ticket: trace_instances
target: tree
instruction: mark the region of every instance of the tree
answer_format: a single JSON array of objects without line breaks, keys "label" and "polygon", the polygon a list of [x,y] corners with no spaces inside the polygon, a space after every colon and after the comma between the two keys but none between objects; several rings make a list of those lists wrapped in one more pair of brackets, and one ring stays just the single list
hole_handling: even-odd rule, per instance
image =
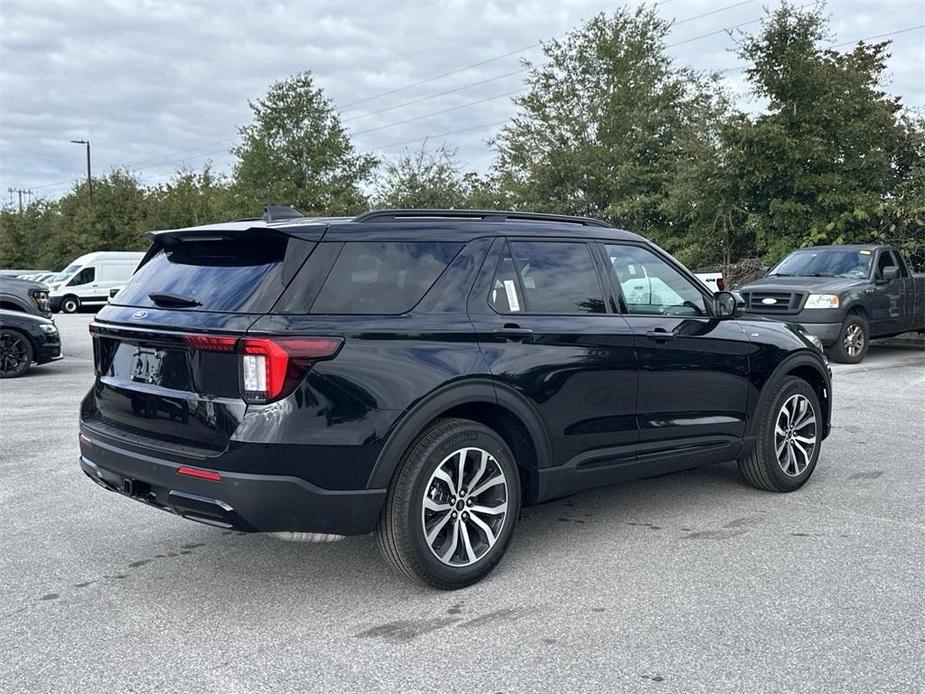
[{"label": "tree", "polygon": [[90,202],[86,182],[76,185],[72,192],[57,201],[54,233],[41,252],[42,264],[57,269],[81,254],[103,250],[145,250],[150,243],[145,233],[149,228],[147,224],[148,209],[145,190],[140,185],[136,176],[124,170],[115,169],[103,177],[93,179],[93,198]]},{"label": "tree", "polygon": [[316,87],[308,71],[272,85],[264,98],[250,104],[254,122],[239,129],[242,142],[231,150],[238,159],[234,167],[233,186],[234,203],[242,215],[260,213],[264,204],[289,204],[306,214],[325,215],[358,213],[368,205],[362,186],[370,180],[377,161],[375,157],[356,153],[336,111],[321,89]]},{"label": "tree", "polygon": [[674,229],[662,206],[674,172],[674,149],[683,133],[704,121],[703,110],[712,106],[713,82],[690,70],[676,67],[666,52],[665,40],[671,24],[657,16],[654,8],[619,11],[611,16],[598,15],[564,38],[543,44],[546,62],[539,66],[528,63],[528,92],[516,100],[521,110],[493,141],[498,153],[495,170],[500,184],[517,207],[601,217],[648,236],[662,239],[683,235],[684,229]]},{"label": "tree", "polygon": [[820,46],[827,34],[827,21],[818,9],[803,11],[786,4],[771,13],[758,35],[745,37],[739,44],[739,55],[752,64],[745,70],[755,95],[768,101],[767,112],[743,122],[739,137],[745,154],[740,171],[749,226],[754,229],[759,250],[773,261],[797,245],[862,241],[873,233],[885,204],[909,177],[923,155],[921,126],[904,114],[900,99],[886,95],[881,88],[886,66],[888,43],[859,44],[847,54]]},{"label": "tree", "polygon": [[148,215],[147,226],[152,229],[177,228],[227,220],[232,216],[230,194],[226,179],[213,173],[210,167],[206,166],[199,172],[187,170],[179,170],[168,183],[149,189],[147,193]]},{"label": "tree", "polygon": [[405,150],[396,161],[386,161],[377,187],[376,200],[377,205],[388,208],[457,208],[465,206],[467,195],[467,181],[455,159],[455,152],[442,145],[431,152],[425,143],[416,151]]}]

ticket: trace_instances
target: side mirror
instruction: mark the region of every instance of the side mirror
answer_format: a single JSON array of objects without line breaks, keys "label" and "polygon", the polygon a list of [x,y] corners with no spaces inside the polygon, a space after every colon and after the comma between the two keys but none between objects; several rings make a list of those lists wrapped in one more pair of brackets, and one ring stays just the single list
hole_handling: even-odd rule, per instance
[{"label": "side mirror", "polygon": [[721,291],[714,294],[714,314],[720,318],[728,318],[735,315],[741,303],[734,293],[727,291]]},{"label": "side mirror", "polygon": [[899,277],[899,266],[888,266],[884,267],[881,273],[881,279],[886,282],[894,280]]}]

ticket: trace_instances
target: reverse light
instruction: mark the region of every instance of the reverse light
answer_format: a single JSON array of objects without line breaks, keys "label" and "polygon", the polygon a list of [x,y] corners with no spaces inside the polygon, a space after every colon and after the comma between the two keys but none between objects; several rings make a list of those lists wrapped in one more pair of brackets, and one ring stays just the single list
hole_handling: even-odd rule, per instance
[{"label": "reverse light", "polygon": [[839,298],[837,295],[827,294],[810,294],[807,299],[804,309],[831,309],[839,307]]}]

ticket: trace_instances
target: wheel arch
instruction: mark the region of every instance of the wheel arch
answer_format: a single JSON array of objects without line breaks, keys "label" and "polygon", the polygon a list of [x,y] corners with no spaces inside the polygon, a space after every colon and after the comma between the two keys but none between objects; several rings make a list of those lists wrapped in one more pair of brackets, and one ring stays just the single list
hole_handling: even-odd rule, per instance
[{"label": "wheel arch", "polygon": [[789,376],[795,376],[809,383],[816,393],[823,410],[824,427],[822,439],[826,438],[830,434],[832,402],[831,379],[826,367],[818,358],[806,351],[802,351],[791,355],[780,363],[765,382],[762,387],[755,413],[748,426],[747,437],[753,441],[757,434],[757,414],[764,411],[774,385]]},{"label": "wheel arch", "polygon": [[375,462],[368,487],[381,489],[388,487],[404,454],[423,430],[436,420],[449,417],[459,417],[479,422],[496,432],[507,444],[512,451],[521,474],[523,503],[535,502],[538,486],[538,469],[550,465],[549,441],[542,420],[525,398],[512,389],[489,379],[480,378],[449,385],[435,391],[422,399],[401,417],[390,433]]}]

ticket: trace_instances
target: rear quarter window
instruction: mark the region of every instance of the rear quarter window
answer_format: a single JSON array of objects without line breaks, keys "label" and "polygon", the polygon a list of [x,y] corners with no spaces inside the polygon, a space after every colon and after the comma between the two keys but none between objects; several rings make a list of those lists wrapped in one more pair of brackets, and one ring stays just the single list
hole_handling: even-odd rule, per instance
[{"label": "rear quarter window", "polygon": [[312,314],[400,314],[412,309],[422,298],[461,249],[463,243],[429,242],[346,242],[343,247],[311,308]]}]

